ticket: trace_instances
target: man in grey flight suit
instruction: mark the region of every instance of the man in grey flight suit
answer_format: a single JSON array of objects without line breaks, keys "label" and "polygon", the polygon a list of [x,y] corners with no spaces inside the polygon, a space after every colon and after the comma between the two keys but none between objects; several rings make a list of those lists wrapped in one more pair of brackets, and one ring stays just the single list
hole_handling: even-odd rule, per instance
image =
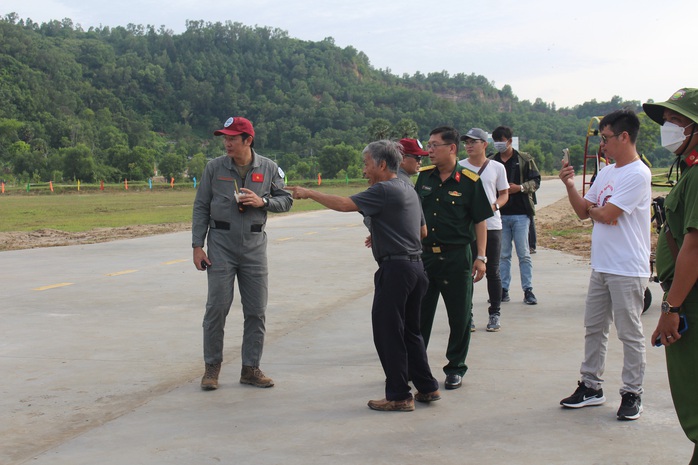
[{"label": "man in grey flight suit", "polygon": [[[261,387],[274,386],[273,380],[265,376],[259,367],[265,335],[265,317],[268,295],[267,238],[264,230],[268,211],[283,212],[290,210],[293,201],[290,193],[284,190],[283,173],[275,163],[253,151],[255,131],[250,121],[241,117],[230,117],[223,128],[214,132],[215,136],[223,135],[226,154],[210,161],[206,167],[194,201],[192,224],[193,261],[198,270],[206,270],[208,279],[208,295],[203,323],[205,372],[201,382],[202,390],[218,389],[218,377],[222,362],[225,321],[233,301],[233,286],[237,275],[244,319],[244,326],[241,352],[242,364],[240,383]],[[202,248],[208,234],[208,255]]]}]

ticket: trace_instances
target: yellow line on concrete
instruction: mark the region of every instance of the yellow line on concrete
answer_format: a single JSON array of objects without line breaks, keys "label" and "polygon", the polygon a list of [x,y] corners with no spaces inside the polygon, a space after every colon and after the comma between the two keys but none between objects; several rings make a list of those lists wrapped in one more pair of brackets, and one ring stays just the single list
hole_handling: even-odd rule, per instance
[{"label": "yellow line on concrete", "polygon": [[35,288],[32,290],[38,291],[42,291],[57,288],[73,285],[75,283],[57,283],[59,284],[54,284]]},{"label": "yellow line on concrete", "polygon": [[289,237],[285,238],[281,238],[276,240],[276,242],[280,242],[292,240],[294,238],[292,237]]},{"label": "yellow line on concrete", "polygon": [[312,231],[304,233],[304,235],[314,235],[319,233],[316,231]]},{"label": "yellow line on concrete", "polygon": [[179,263],[189,261],[189,259],[176,259],[178,260],[173,260],[162,263],[164,265],[170,265]]},{"label": "yellow line on concrete", "polygon": [[139,271],[137,270],[124,270],[122,271],[111,273],[106,274],[106,276],[112,277],[110,276],[117,276],[132,273]]}]

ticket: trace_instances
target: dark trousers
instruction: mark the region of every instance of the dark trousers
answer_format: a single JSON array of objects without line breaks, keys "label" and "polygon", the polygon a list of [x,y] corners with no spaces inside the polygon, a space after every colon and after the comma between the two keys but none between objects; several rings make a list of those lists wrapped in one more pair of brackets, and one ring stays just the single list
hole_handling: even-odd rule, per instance
[{"label": "dark trousers", "polygon": [[410,378],[418,392],[428,393],[438,390],[438,383],[432,375],[428,362],[425,345],[420,330],[420,309],[421,301],[427,287],[427,277],[421,261],[394,260],[383,262],[374,275],[375,289],[372,312],[372,319],[374,343],[386,377],[386,387],[385,392],[387,400],[403,400],[411,397],[408,381]]},{"label": "dark trousers", "polygon": [[443,369],[444,373],[464,375],[468,368],[465,362],[469,347],[472,298],[472,266],[471,249],[467,244],[463,247],[437,254],[426,252],[422,255],[429,280],[427,291],[422,301],[421,314],[421,327],[422,335],[427,347],[438,302],[439,296],[442,296],[447,312],[450,331],[446,354],[448,363]]},{"label": "dark trousers", "polygon": [[[501,249],[501,244],[502,230],[487,230],[487,236],[486,257],[487,255],[486,273],[487,287],[490,305],[487,312],[491,315],[500,313],[502,290],[502,283],[499,268]],[[477,252],[476,241],[471,242],[472,256],[476,258]]]}]

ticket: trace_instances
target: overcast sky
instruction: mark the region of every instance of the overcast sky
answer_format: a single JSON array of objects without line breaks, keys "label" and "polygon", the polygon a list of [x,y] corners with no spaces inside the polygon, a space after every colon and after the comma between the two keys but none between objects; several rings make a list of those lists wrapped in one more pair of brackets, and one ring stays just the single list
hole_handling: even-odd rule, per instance
[{"label": "overcast sky", "polygon": [[184,32],[186,20],[227,21],[277,28],[287,31],[290,37],[316,41],[332,36],[339,47],[351,46],[365,53],[374,67],[391,70],[396,75],[447,71],[451,76],[460,73],[483,75],[499,89],[508,83],[520,99],[533,101],[539,97],[560,107],[577,105],[590,100],[609,101],[615,94],[627,100],[664,101],[681,87],[698,87],[698,62],[692,40],[698,15],[698,0],[577,1],[563,0],[500,0],[482,1],[460,0],[423,1],[409,0],[361,0],[345,1],[323,0],[109,0],[2,0],[0,10],[2,17],[11,12],[38,22],[68,18],[86,30],[92,26],[125,26],[130,23],[165,27],[177,33]]}]

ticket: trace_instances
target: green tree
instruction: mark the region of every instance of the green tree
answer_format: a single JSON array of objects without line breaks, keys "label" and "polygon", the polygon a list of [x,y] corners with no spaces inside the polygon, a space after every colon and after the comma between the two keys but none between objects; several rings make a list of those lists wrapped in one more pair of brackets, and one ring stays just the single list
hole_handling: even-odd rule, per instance
[{"label": "green tree", "polygon": [[361,152],[355,148],[341,142],[340,144],[332,146],[325,146],[322,150],[319,159],[320,170],[323,176],[327,178],[334,178],[337,172],[343,169],[345,170],[351,165],[358,162],[361,157]]},{"label": "green tree", "polygon": [[[176,153],[169,153],[163,156],[158,165],[159,171],[165,178],[168,182],[172,178],[181,179],[183,173],[186,166],[186,161],[185,157]],[[199,176],[198,179],[202,179]]]},{"label": "green tree", "polygon": [[95,181],[95,161],[88,147],[83,144],[80,144],[74,147],[64,148],[59,150],[59,154],[62,158],[63,162],[63,171],[64,175],[73,180],[80,180],[83,182],[91,182]]},{"label": "green tree", "polygon": [[390,138],[392,132],[392,128],[391,123],[386,119],[382,118],[373,119],[369,124],[367,132],[370,141],[372,141]]},{"label": "green tree", "polygon": [[153,150],[142,147],[136,147],[132,150],[123,145],[118,145],[107,150],[108,159],[113,167],[119,170],[121,179],[138,180],[143,180],[149,178],[153,173],[155,159]]},{"label": "green tree", "polygon": [[201,180],[207,161],[206,157],[203,153],[199,152],[192,157],[187,164],[187,169],[188,175],[190,179],[195,178],[199,181]]},{"label": "green tree", "polygon": [[417,123],[413,120],[408,118],[403,118],[395,125],[392,131],[392,137],[395,139],[409,138],[418,139],[418,127]]}]

